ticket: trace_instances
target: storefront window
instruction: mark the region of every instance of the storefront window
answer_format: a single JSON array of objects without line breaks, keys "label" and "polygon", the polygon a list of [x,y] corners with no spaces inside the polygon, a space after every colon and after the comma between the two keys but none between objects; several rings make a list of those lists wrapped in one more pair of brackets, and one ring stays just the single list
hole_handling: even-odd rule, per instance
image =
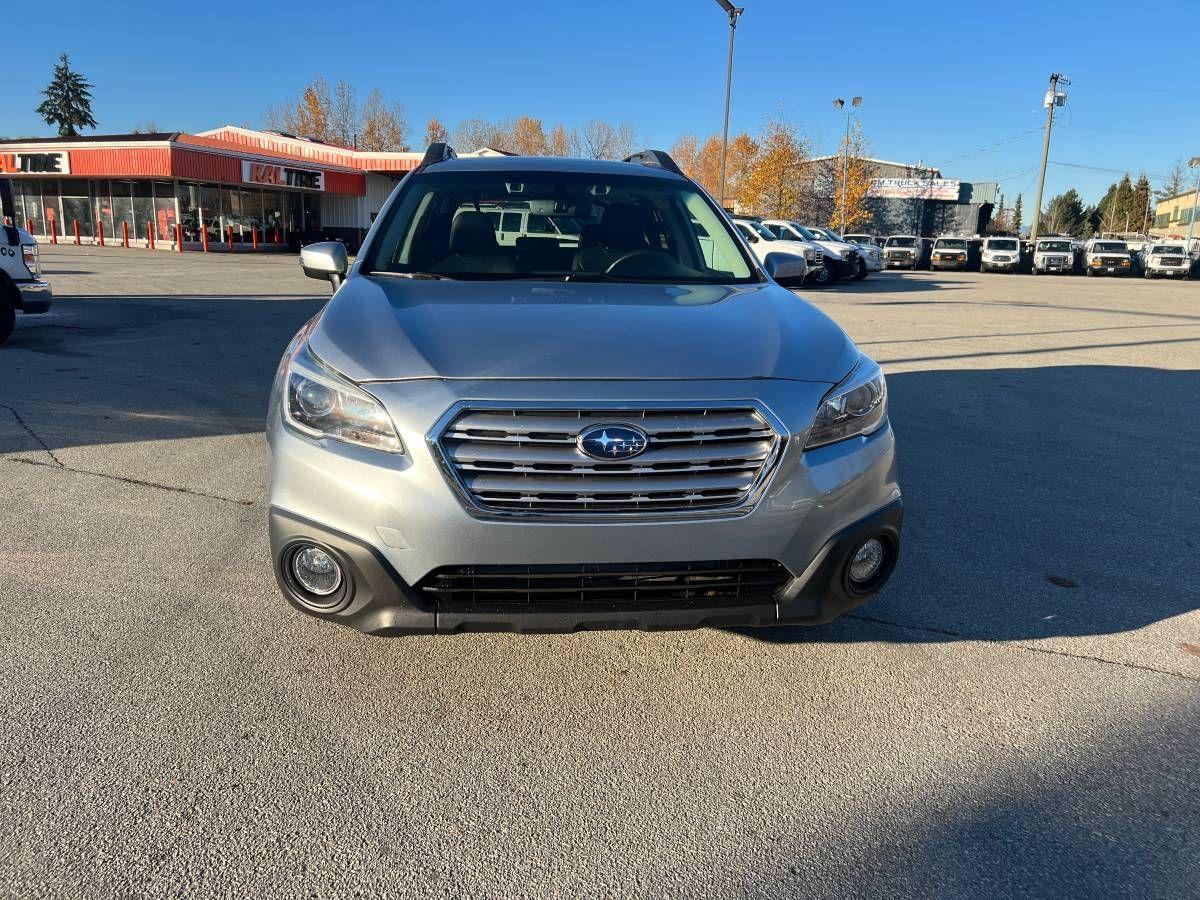
[{"label": "storefront window", "polygon": [[154,221],[156,232],[156,240],[163,241],[173,241],[175,237],[176,212],[174,188],[170,182],[153,182],[154,202]]},{"label": "storefront window", "polygon": [[153,192],[151,183],[146,181],[132,181],[132,198],[134,226],[132,237],[147,241],[150,227],[154,220]]},{"label": "storefront window", "polygon": [[47,235],[41,197],[41,179],[14,181],[14,190],[19,189],[22,196],[16,203],[21,220],[18,224],[28,229],[33,235]]},{"label": "storefront window", "polygon": [[282,231],[284,219],[284,208],[282,195],[278,192],[264,191],[262,197],[263,220],[265,232],[264,239],[268,242],[281,242],[283,238]]},{"label": "storefront window", "polygon": [[97,228],[102,225],[106,242],[111,242],[115,235],[110,182],[106,180],[94,181],[93,188],[94,210],[94,220],[97,224]]},{"label": "storefront window", "polygon": [[308,240],[319,240],[321,228],[321,213],[320,194],[307,194],[303,195],[304,207],[304,220],[303,231],[310,236]]},{"label": "storefront window", "polygon": [[227,189],[222,191],[225,210],[221,234],[223,239],[227,239],[231,230],[234,239],[239,240],[241,236],[243,213],[242,213],[240,193],[237,189]]},{"label": "storefront window", "polygon": [[207,232],[209,241],[219,241],[221,237],[222,225],[221,221],[222,211],[221,197],[222,191],[214,186],[201,185],[198,190],[199,196],[200,216],[201,226]]},{"label": "storefront window", "polygon": [[92,219],[92,204],[89,191],[90,184],[87,180],[65,179],[62,182],[62,222],[65,235],[73,237],[76,227],[81,237],[94,237],[94,230]]},{"label": "storefront window", "polygon": [[244,229],[243,240],[252,241],[252,232],[258,231],[258,240],[263,240],[262,228],[263,222],[262,196],[257,190],[241,191],[241,203],[243,214],[243,225]]},{"label": "storefront window", "polygon": [[199,188],[196,184],[178,183],[176,189],[180,219],[184,241],[200,241],[200,221]]},{"label": "storefront window", "polygon": [[55,233],[61,237],[65,234],[63,230],[61,212],[59,206],[59,184],[57,180],[43,180],[42,185],[41,207],[46,225],[46,234]]},{"label": "storefront window", "polygon": [[111,181],[114,239],[123,239],[126,231],[131,240],[138,238],[133,215],[132,191],[133,183],[129,181]]}]

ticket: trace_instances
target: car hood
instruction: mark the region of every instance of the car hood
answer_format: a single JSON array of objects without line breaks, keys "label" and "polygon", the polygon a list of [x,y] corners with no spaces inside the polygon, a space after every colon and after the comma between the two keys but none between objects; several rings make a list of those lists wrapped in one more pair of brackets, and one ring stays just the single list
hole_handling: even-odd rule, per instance
[{"label": "car hood", "polygon": [[835,383],[850,372],[859,353],[841,329],[821,312],[774,282],[736,286],[497,281],[484,282],[416,280],[354,275],[336,292],[308,339],[315,355],[354,381],[426,378],[491,379],[633,379],[710,380],[773,378]]}]

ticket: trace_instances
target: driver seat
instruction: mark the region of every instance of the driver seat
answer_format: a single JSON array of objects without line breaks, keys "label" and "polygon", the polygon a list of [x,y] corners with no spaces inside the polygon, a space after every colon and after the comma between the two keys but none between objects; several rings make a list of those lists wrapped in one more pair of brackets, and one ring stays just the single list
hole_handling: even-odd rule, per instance
[{"label": "driver seat", "polygon": [[648,248],[645,220],[641,210],[632,203],[618,203],[604,208],[597,231],[596,244],[580,248],[575,254],[572,269],[577,272],[604,273],[613,262],[630,252]]}]

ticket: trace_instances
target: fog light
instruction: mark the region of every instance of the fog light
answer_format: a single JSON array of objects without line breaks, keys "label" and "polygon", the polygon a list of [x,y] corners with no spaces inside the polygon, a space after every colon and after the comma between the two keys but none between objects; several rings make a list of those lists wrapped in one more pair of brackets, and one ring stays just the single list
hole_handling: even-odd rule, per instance
[{"label": "fog light", "polygon": [[851,581],[857,584],[863,584],[869,581],[881,570],[885,557],[885,547],[878,538],[869,538],[860,545],[853,555],[849,569],[849,574]]},{"label": "fog light", "polygon": [[318,596],[326,596],[333,593],[341,586],[343,578],[341,568],[333,557],[321,548],[314,546],[308,546],[294,554],[292,561],[292,570],[296,579],[304,589]]}]

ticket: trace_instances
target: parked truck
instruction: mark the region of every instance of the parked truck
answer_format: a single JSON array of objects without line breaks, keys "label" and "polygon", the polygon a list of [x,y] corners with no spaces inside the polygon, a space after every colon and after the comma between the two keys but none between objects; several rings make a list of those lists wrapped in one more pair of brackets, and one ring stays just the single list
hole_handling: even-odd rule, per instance
[{"label": "parked truck", "polygon": [[4,343],[14,330],[16,313],[39,314],[48,311],[52,298],[52,292],[49,284],[41,278],[39,249],[35,239],[30,233],[19,227],[10,180],[0,178],[0,265],[0,344]]}]

